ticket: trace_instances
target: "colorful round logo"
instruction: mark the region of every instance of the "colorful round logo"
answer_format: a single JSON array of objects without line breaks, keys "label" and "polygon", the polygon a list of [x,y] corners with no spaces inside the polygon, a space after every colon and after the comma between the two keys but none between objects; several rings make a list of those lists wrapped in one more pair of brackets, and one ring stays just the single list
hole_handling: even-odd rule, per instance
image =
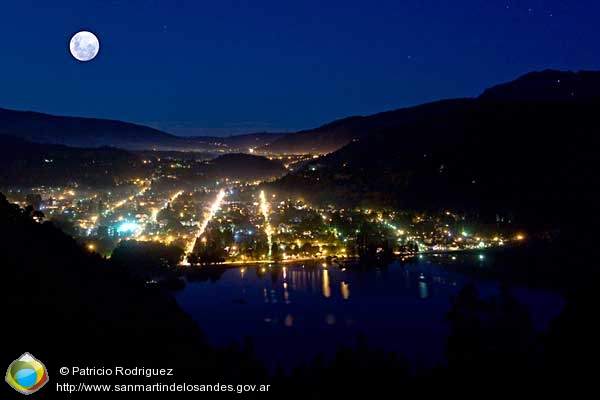
[{"label": "colorful round logo", "polygon": [[48,375],[46,369],[43,364],[29,353],[24,353],[21,357],[13,362],[8,368],[6,376],[6,381],[16,390],[24,394],[29,394],[38,390],[48,382]]}]

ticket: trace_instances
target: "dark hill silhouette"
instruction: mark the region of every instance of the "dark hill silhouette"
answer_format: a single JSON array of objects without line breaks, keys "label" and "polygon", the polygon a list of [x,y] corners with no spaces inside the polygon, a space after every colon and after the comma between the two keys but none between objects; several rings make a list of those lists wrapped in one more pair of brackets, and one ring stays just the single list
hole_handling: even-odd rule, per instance
[{"label": "dark hill silhouette", "polygon": [[600,72],[596,71],[581,71],[577,72],[550,70],[528,73],[510,82],[494,86],[484,91],[480,97],[481,99],[526,100],[581,100],[593,98],[598,98],[600,91]]},{"label": "dark hill silhouette", "polygon": [[[526,223],[556,226],[560,220],[558,209],[573,187],[592,181],[590,169],[582,165],[591,166],[598,140],[594,134],[598,125],[596,115],[600,99],[590,94],[582,98],[555,99],[555,98],[532,100],[527,92],[524,99],[506,98],[487,95],[477,99],[449,101],[446,113],[437,112],[435,118],[414,119],[397,127],[385,129],[365,136],[287,176],[273,184],[274,188],[307,197],[318,203],[335,203],[348,206],[363,205],[387,205],[403,208],[449,208],[480,211],[492,219],[498,214]],[[591,74],[592,82],[599,74]]]},{"label": "dark hill silhouette", "polygon": [[[446,100],[437,102],[364,116],[355,116],[337,120],[317,128],[289,134],[276,140],[264,147],[265,151],[276,153],[328,153],[338,149],[355,139],[359,139],[369,134],[388,129],[396,129],[397,134],[404,135],[400,128],[414,123],[438,118],[450,109],[459,107],[468,100]],[[513,81],[492,87],[484,91],[480,98],[489,100],[493,99],[516,100],[579,100],[597,97],[600,92],[600,72],[596,71],[568,72],[548,70],[526,74]],[[405,137],[406,142],[411,142],[414,138]],[[430,140],[438,140],[434,135]],[[429,140],[425,136],[422,140]]]},{"label": "dark hill silhouette", "polygon": [[72,146],[93,147],[108,145],[126,148],[143,149],[145,144],[158,145],[168,144],[173,138],[173,136],[152,128],[114,120],[57,116],[29,111],[20,111],[4,109],[0,109],[0,121],[1,133],[16,136],[36,142],[64,144]]},{"label": "dark hill silhouette", "polygon": [[78,148],[61,145],[42,144],[30,142],[19,138],[0,135],[0,183],[13,186],[62,185],[74,182],[95,187],[109,187],[114,185],[116,179],[121,179],[138,176],[146,172],[139,156],[128,151],[106,146],[95,148]]},{"label": "dark hill silhouette", "polygon": [[[170,150],[246,152],[250,147],[273,153],[327,153],[337,150],[353,140],[381,130],[399,128],[418,119],[424,120],[438,117],[438,112],[444,113],[447,108],[459,105],[455,99],[364,116],[353,116],[331,122],[320,127],[288,134],[264,132],[224,137],[205,136],[191,137],[176,136],[145,126],[113,120],[57,116],[28,111],[17,111],[0,108],[0,134],[15,136],[41,143],[57,143],[80,147],[112,146],[132,150]],[[570,72],[548,70],[526,74],[513,81],[495,86],[484,91],[480,99],[512,99],[531,100],[588,99],[595,96],[600,87],[600,72],[594,71]]]},{"label": "dark hill silhouette", "polygon": [[460,106],[460,101],[441,101],[414,107],[384,112],[368,116],[354,116],[331,122],[318,128],[286,135],[265,146],[263,150],[268,152],[277,153],[303,154],[308,153],[327,153],[340,148],[351,141],[363,137],[370,132],[381,130],[436,117]]},{"label": "dark hill silhouette", "polygon": [[269,133],[261,133],[222,137],[205,136],[189,137],[176,136],[150,127],[121,121],[104,119],[58,116],[30,111],[19,111],[0,108],[0,135],[11,135],[35,142],[61,144],[79,147],[89,147],[110,146],[133,150],[175,150],[198,151],[235,151],[246,150],[250,147],[261,146],[281,136],[281,134]]}]

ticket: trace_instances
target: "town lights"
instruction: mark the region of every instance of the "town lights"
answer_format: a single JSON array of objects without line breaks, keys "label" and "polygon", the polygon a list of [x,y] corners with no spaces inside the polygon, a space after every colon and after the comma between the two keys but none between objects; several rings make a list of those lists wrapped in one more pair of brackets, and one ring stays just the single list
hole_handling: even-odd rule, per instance
[{"label": "town lights", "polygon": [[[189,265],[188,259],[188,255],[193,251],[196,239],[204,233],[208,224],[214,217],[217,212],[220,208],[222,202],[226,195],[225,189],[221,189],[212,205],[210,206],[208,215],[205,218],[203,222],[199,226],[196,234],[191,237],[186,246],[184,258],[181,265]],[[206,242],[206,238],[204,237],[200,240],[204,243]]]},{"label": "town lights", "polygon": [[269,208],[264,191],[260,191],[260,208],[262,215],[264,219],[265,229],[265,234],[267,235],[268,251],[268,255],[270,259],[272,252],[272,230],[271,226],[269,222],[269,218],[268,211],[269,213]]}]

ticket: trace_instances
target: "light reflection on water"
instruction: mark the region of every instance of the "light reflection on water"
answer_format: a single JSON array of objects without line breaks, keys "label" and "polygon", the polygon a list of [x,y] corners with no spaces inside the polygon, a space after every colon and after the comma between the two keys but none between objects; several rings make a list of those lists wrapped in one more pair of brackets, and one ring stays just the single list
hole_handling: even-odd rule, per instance
[{"label": "light reflection on water", "polygon": [[344,281],[340,282],[340,288],[343,299],[346,300],[350,297],[350,294],[349,283],[348,283]]},{"label": "light reflection on water", "polygon": [[[291,366],[310,359],[320,352],[332,355],[341,343],[352,344],[359,333],[365,333],[369,342],[374,346],[406,354],[415,363],[428,365],[442,359],[448,329],[443,320],[450,306],[450,297],[472,279],[452,272],[440,265],[421,262],[403,265],[395,263],[386,268],[362,270],[347,269],[331,266],[244,267],[219,271],[217,277],[204,281],[190,282],[185,289],[175,294],[176,299],[196,320],[211,342],[217,345],[226,345],[231,341],[241,341],[248,336],[253,336],[258,356],[272,366],[279,364]],[[539,290],[516,288],[512,292],[532,311],[532,318],[538,329],[543,329],[560,309],[562,301],[559,295]],[[485,297],[497,293],[498,282],[489,281],[475,281],[479,292]]]}]

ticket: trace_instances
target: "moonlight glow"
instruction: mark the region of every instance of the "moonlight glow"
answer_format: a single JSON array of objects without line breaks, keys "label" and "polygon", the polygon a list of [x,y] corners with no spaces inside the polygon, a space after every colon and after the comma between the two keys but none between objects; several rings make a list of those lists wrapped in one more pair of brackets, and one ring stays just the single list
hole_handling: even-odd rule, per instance
[{"label": "moonlight glow", "polygon": [[87,31],[82,31],[75,34],[72,38],[70,42],[70,51],[73,57],[79,61],[85,62],[94,59],[97,55],[99,51],[99,41],[97,37],[92,33]]}]

